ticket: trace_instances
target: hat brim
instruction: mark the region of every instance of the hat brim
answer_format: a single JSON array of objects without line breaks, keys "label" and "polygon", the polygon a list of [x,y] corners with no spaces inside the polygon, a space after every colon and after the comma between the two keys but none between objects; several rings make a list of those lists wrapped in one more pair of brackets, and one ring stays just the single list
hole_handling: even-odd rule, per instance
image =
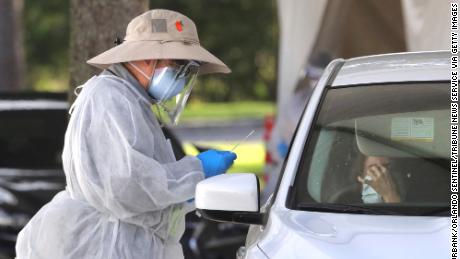
[{"label": "hat brim", "polygon": [[88,60],[87,63],[102,69],[106,69],[112,64],[140,60],[163,59],[170,59],[193,60],[201,62],[199,74],[222,73],[229,73],[232,71],[220,60],[198,44],[194,43],[174,42],[165,42],[144,40],[142,41],[126,41],[121,44],[106,51]]}]

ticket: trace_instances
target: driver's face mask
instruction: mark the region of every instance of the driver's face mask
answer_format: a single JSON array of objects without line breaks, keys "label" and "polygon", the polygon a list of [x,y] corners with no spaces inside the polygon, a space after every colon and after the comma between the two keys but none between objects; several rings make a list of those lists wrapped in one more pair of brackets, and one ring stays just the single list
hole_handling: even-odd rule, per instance
[{"label": "driver's face mask", "polygon": [[363,203],[367,204],[378,203],[382,203],[383,201],[383,199],[380,194],[377,193],[371,186],[367,184],[363,184],[362,191],[362,195],[361,193]]}]

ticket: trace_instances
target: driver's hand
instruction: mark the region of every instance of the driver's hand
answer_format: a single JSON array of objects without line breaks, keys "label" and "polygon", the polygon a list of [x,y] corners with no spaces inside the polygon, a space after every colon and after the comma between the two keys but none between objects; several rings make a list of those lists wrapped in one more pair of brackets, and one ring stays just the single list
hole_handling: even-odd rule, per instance
[{"label": "driver's hand", "polygon": [[393,180],[387,167],[380,165],[372,165],[365,173],[364,178],[358,175],[358,181],[363,184],[365,183],[369,185],[378,193],[382,196],[384,202],[389,203],[393,203],[400,202],[401,200],[400,196],[397,190],[396,184]]}]

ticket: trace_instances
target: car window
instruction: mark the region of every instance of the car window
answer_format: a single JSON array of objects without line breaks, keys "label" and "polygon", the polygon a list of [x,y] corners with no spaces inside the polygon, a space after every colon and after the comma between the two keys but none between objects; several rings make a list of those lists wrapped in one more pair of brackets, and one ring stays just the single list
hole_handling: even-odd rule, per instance
[{"label": "car window", "polygon": [[0,111],[0,168],[48,169],[55,168],[62,168],[61,155],[64,139],[65,130],[67,122],[67,115],[66,110],[9,110],[4,111]]},{"label": "car window", "polygon": [[296,202],[304,204],[344,204],[388,208],[402,214],[424,214],[436,208],[448,207],[450,196],[449,180],[450,176],[450,136],[449,103],[450,89],[448,83],[407,83],[403,84],[369,85],[327,89],[316,120],[304,149],[296,181]]}]

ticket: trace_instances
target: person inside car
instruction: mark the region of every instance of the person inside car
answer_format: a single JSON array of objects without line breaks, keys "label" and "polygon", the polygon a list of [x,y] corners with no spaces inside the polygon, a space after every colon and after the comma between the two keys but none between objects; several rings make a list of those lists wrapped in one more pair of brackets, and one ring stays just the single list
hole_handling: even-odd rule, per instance
[{"label": "person inside car", "polygon": [[362,175],[357,176],[357,180],[362,184],[361,198],[364,203],[397,203],[401,202],[401,195],[397,184],[392,175],[392,168],[393,160],[387,157],[367,156],[364,161],[363,171]]}]

